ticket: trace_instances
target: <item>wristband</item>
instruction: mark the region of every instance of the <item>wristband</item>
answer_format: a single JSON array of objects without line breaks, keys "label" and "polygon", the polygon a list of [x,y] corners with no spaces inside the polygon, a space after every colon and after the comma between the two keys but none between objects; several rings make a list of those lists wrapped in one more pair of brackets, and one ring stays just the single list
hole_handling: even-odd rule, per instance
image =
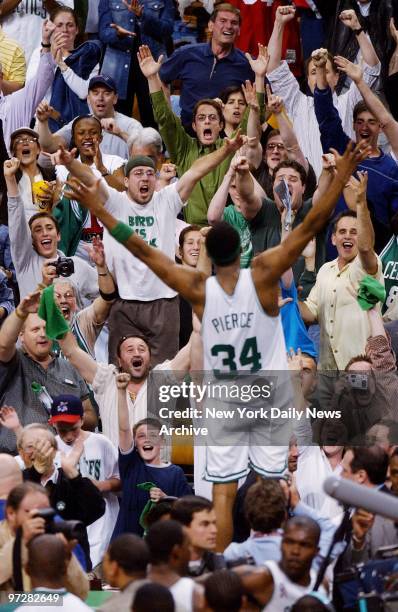
[{"label": "wristband", "polygon": [[360,29],[354,30],[355,37],[356,36],[358,36],[364,31],[362,27],[358,28]]},{"label": "wristband", "polygon": [[44,48],[51,48],[51,43],[46,44],[42,42],[41,43],[41,47]]},{"label": "wristband", "polygon": [[109,232],[112,237],[116,240],[120,242],[126,242],[134,232],[131,228],[129,228],[126,224],[122,222],[118,222],[116,226]]},{"label": "wristband", "polygon": [[98,276],[104,276],[102,277],[107,276],[108,276],[109,272],[104,272],[106,273],[98,273]]},{"label": "wristband", "polygon": [[102,299],[103,299],[108,302],[113,301],[118,298],[119,298],[119,294],[117,288],[114,292],[110,293],[105,293],[99,289],[99,293]]}]

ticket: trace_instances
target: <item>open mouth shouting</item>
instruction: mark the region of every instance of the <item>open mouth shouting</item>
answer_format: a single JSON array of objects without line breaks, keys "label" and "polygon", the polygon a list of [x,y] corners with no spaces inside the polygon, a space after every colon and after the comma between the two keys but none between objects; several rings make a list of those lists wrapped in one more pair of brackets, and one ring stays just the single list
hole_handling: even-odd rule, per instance
[{"label": "open mouth shouting", "polygon": [[45,238],[40,241],[40,243],[41,249],[46,253],[52,252],[53,248],[53,242],[51,238]]},{"label": "open mouth shouting", "polygon": [[203,131],[203,141],[206,143],[213,143],[214,140],[213,131],[211,128],[204,128]]},{"label": "open mouth shouting", "polygon": [[83,140],[80,146],[84,151],[85,152],[93,152],[95,147],[94,146],[94,142],[92,139]]},{"label": "open mouth shouting", "polygon": [[354,247],[354,243],[353,242],[349,240],[346,240],[342,242],[342,247],[345,253],[350,253],[353,247]]}]

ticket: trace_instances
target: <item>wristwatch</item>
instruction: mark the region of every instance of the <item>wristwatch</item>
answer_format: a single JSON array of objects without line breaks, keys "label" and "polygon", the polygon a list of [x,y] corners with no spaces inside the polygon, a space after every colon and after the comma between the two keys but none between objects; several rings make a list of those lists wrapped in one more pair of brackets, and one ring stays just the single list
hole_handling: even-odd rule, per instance
[{"label": "wristwatch", "polygon": [[354,30],[355,37],[356,36],[358,36],[364,31],[362,27],[358,28],[360,29]]}]

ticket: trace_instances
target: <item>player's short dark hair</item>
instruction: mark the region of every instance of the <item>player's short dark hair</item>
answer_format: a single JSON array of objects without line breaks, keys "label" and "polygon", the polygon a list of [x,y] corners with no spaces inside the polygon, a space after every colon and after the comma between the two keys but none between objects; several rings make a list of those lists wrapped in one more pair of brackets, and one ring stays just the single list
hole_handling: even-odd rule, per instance
[{"label": "player's short dark hair", "polygon": [[116,351],[117,356],[120,357],[121,346],[127,339],[136,338],[144,342],[147,346],[150,354],[151,354],[151,348],[148,339],[143,336],[139,334],[127,334],[129,335],[125,335],[120,338],[117,344]]},{"label": "player's short dark hair", "polygon": [[168,520],[164,521],[159,521],[155,523],[150,527],[146,536],[146,542],[148,546],[150,555],[150,563],[155,564],[168,563],[174,546],[180,546],[184,543],[185,536],[182,525],[178,522],[174,520]]},{"label": "player's short dark hair", "polygon": [[[226,104],[228,100],[231,95],[237,93],[241,93],[243,96],[242,88],[240,85],[232,85],[225,87],[220,93],[218,97],[219,97],[223,103],[224,104]],[[245,99],[243,95],[244,101],[246,105],[248,105],[247,104]]]},{"label": "player's short dark hair", "polygon": [[166,587],[157,583],[152,582],[142,585],[137,591],[133,601],[132,612],[175,612],[175,605],[173,596],[170,590]]},{"label": "player's short dark hair", "polygon": [[30,229],[32,228],[32,225],[35,220],[42,218],[49,218],[54,224],[58,234],[59,232],[60,234],[60,227],[58,221],[48,212],[42,211],[44,212],[40,212],[36,213],[29,218],[28,224]]},{"label": "player's short dark hair", "polygon": [[278,481],[271,479],[263,479],[253,484],[247,491],[244,502],[244,509],[246,517],[251,528],[257,532],[268,533],[281,527],[286,517],[286,500],[285,495]]},{"label": "player's short dark hair", "polygon": [[339,222],[342,218],[348,217],[357,218],[357,212],[352,210],[348,209],[342,211],[336,215],[332,221],[332,233],[335,234],[337,230],[337,226]]},{"label": "player's short dark hair", "polygon": [[241,250],[241,243],[239,234],[233,226],[226,222],[221,221],[214,224],[206,236],[206,242],[205,242],[208,255],[215,265],[221,266],[226,266],[231,264],[239,257]]},{"label": "player's short dark hair", "polygon": [[166,520],[166,515],[171,515],[171,510],[175,502],[171,500],[167,500],[160,499],[157,503],[153,505],[151,509],[148,512],[145,517],[145,522],[146,530],[158,521],[162,520]]},{"label": "player's short dark hair", "polygon": [[230,12],[238,16],[240,25],[242,21],[241,14],[240,10],[236,7],[229,3],[220,2],[215,4],[214,9],[209,19],[210,21],[214,22],[216,19],[218,13],[221,12]]},{"label": "player's short dark hair", "polygon": [[205,511],[210,512],[214,507],[212,502],[203,497],[195,495],[187,495],[177,500],[173,505],[171,511],[171,518],[181,523],[186,526],[190,525],[193,519],[193,515],[198,512]]},{"label": "player's short dark hair", "polygon": [[119,536],[111,542],[107,550],[108,557],[111,561],[115,561],[123,570],[128,575],[139,573],[145,573],[149,560],[149,551],[146,541],[136,535],[130,533],[126,533]]},{"label": "player's short dark hair", "polygon": [[294,516],[288,519],[285,526],[285,533],[288,528],[295,527],[306,530],[310,533],[314,540],[314,544],[318,546],[319,542],[321,533],[321,529],[317,521],[308,516]]},{"label": "player's short dark hair", "polygon": [[194,105],[192,116],[192,121],[194,122],[196,118],[197,112],[200,106],[203,105],[208,105],[213,107],[217,113],[219,120],[222,124],[224,124],[224,120],[221,106],[216,100],[208,98],[205,98],[200,100]]},{"label": "player's short dark hair", "polygon": [[144,425],[148,426],[159,431],[160,431],[162,426],[160,422],[156,419],[148,417],[140,420],[133,427],[133,436],[135,436],[139,428],[140,427]]},{"label": "player's short dark hair", "polygon": [[205,581],[205,598],[208,605],[211,609],[220,612],[238,612],[241,608],[244,591],[242,582],[240,576],[231,570],[225,569],[213,571]]},{"label": "player's short dark hair", "polygon": [[200,231],[201,227],[199,225],[195,224],[191,224],[186,227],[183,228],[179,235],[179,247],[182,249],[183,246],[185,241],[186,235],[191,232],[196,231]]},{"label": "player's short dark hair", "polygon": [[285,160],[280,162],[274,169],[272,173],[272,183],[276,182],[275,181],[276,175],[279,170],[285,168],[289,168],[295,170],[299,174],[302,185],[306,185],[307,179],[307,174],[304,168],[301,164],[294,160]]},{"label": "player's short dark hair", "polygon": [[353,455],[350,466],[352,472],[355,473],[361,470],[366,471],[369,481],[374,485],[380,485],[384,483],[386,479],[389,461],[388,455],[379,445],[374,445],[372,446],[361,446],[349,447]]}]

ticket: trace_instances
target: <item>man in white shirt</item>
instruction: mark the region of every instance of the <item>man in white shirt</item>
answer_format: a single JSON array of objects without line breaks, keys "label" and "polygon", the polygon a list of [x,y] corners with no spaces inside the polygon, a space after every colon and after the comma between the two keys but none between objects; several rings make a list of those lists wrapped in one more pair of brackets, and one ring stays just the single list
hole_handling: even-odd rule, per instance
[{"label": "man in white shirt", "polygon": [[[104,130],[103,139],[101,143],[101,151],[106,154],[119,156],[124,159],[128,158],[127,140],[134,134],[138,134],[142,129],[141,123],[134,119],[116,111],[114,107],[118,99],[116,85],[111,77],[104,75],[99,75],[92,78],[89,83],[87,101],[94,115],[101,123]],[[44,100],[37,109],[37,123],[36,127],[40,137],[40,144],[44,152],[54,153],[60,146],[69,147],[72,139],[72,121],[53,134],[49,131],[48,119],[53,109]]]},{"label": "man in white shirt", "polygon": [[[226,139],[224,145],[215,151],[196,160],[189,170],[178,181],[156,192],[156,179],[154,161],[144,156],[137,156],[130,159],[125,168],[125,185],[127,192],[121,193],[110,187],[102,179],[99,183],[99,198],[104,199],[106,209],[131,227],[150,245],[159,249],[173,259],[175,254],[175,224],[177,215],[185,204],[197,182],[241,146],[244,140],[239,133],[232,139]],[[125,250],[123,246],[105,230],[104,243],[108,266],[116,281],[120,297],[113,306],[109,321],[109,360],[116,363],[116,346],[120,336],[133,334],[148,337],[150,345],[153,365],[174,357],[178,350],[179,318],[179,307],[177,294],[158,278],[147,266]],[[71,153],[61,149],[53,156],[54,163],[65,165],[69,172],[88,186],[95,184],[96,178],[91,169],[77,161]]]}]

